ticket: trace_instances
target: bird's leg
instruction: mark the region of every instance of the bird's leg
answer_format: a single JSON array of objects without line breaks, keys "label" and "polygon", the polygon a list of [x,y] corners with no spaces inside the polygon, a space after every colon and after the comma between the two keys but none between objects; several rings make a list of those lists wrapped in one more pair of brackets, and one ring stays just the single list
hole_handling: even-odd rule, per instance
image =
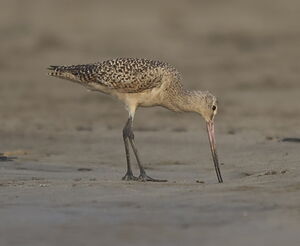
[{"label": "bird's leg", "polygon": [[128,137],[134,153],[139,167],[140,171],[139,181],[143,181],[143,182],[147,181],[158,182],[167,182],[167,180],[165,180],[155,179],[150,177],[146,174],[145,170],[142,165],[139,156],[138,151],[135,144],[134,138],[134,134],[132,128],[132,118],[130,117],[128,121]]},{"label": "bird's leg", "polygon": [[122,179],[123,180],[128,180],[126,181],[133,180],[138,180],[138,178],[134,176],[131,167],[130,158],[129,141],[128,143],[129,126],[131,123],[129,118],[125,125],[123,129],[123,137],[125,149],[126,155],[127,167],[127,171],[125,175]]}]

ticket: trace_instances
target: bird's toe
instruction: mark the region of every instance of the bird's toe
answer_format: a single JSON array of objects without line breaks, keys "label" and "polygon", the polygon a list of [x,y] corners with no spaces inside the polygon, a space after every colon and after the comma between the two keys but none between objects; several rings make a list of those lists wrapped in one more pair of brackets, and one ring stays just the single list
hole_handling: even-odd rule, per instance
[{"label": "bird's toe", "polygon": [[126,173],[124,177],[122,177],[122,180],[127,181],[136,181],[139,179],[136,177],[131,173]]},{"label": "bird's toe", "polygon": [[144,182],[167,182],[167,180],[163,179],[156,179],[152,178],[149,176],[145,174],[143,174],[145,175],[141,174],[138,179],[139,181]]}]

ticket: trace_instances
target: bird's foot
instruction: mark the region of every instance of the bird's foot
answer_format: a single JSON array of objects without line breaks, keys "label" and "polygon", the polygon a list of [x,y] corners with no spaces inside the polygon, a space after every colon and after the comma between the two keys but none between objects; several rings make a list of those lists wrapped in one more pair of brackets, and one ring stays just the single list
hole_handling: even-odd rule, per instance
[{"label": "bird's foot", "polygon": [[122,179],[122,180],[127,181],[135,181],[140,180],[131,173],[129,173],[127,172],[123,178]]},{"label": "bird's foot", "polygon": [[140,174],[139,179],[138,177],[138,181],[145,182],[167,182],[167,180],[163,179],[156,179],[152,178],[145,174]]}]

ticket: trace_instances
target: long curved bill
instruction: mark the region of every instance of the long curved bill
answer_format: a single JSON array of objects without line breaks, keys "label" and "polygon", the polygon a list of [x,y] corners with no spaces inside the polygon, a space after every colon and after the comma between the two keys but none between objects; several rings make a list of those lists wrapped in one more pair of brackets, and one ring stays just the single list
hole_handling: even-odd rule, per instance
[{"label": "long curved bill", "polygon": [[218,180],[219,183],[223,183],[223,181],[220,170],[219,165],[218,156],[217,156],[215,140],[214,126],[214,122],[212,120],[207,122],[207,128],[210,145],[212,156]]}]

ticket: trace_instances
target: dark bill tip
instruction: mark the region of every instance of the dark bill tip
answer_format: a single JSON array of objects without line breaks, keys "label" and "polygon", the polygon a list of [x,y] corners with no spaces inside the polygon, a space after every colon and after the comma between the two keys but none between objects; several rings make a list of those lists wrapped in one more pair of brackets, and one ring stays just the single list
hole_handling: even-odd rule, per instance
[{"label": "dark bill tip", "polygon": [[214,122],[212,121],[208,121],[207,124],[207,130],[209,139],[210,147],[214,164],[215,169],[217,176],[218,181],[219,183],[223,183],[223,179],[222,178],[220,169],[219,164],[216,148],[214,128]]}]

